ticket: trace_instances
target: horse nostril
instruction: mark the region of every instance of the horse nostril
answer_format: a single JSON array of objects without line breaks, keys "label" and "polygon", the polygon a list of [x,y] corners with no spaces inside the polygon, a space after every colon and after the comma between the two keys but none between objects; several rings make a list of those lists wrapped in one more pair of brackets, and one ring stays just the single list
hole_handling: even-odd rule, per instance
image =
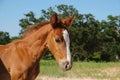
[{"label": "horse nostril", "polygon": [[65,67],[66,71],[68,69],[69,65],[68,61],[67,63],[66,61]]},{"label": "horse nostril", "polygon": [[66,62],[65,66],[65,70],[67,70],[71,69],[71,66],[69,62]]},{"label": "horse nostril", "polygon": [[72,67],[72,66],[71,62],[65,61],[64,61],[60,63],[60,67],[64,70],[66,71],[71,69]]}]

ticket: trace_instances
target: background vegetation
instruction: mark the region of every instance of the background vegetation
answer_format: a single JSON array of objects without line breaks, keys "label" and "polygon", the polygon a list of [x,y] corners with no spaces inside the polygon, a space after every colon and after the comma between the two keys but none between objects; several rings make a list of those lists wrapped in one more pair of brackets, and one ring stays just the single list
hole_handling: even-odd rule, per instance
[{"label": "background vegetation", "polygon": [[[29,13],[25,14],[24,13],[25,17],[22,19],[21,19],[19,24],[21,28],[20,34],[19,36],[10,38],[10,36],[8,32],[0,32],[0,44],[6,44],[12,41],[13,40],[20,38],[28,26],[28,25],[32,25],[43,22],[49,20],[49,19],[52,14],[52,13],[57,12],[58,14],[61,18],[65,18],[74,14],[75,14],[76,17],[70,29],[69,30],[71,38],[71,45],[72,57],[74,61],[97,61],[95,62],[102,61],[119,61],[120,59],[120,15],[116,16],[109,15],[107,16],[107,20],[103,20],[99,21],[100,20],[95,19],[94,15],[90,14],[91,13],[85,14],[83,14],[79,13],[77,9],[70,5],[65,5],[61,4],[63,5],[58,5],[54,7],[50,7],[46,10],[41,10],[40,17],[36,18],[34,12],[30,11]],[[53,59],[53,57],[50,53],[50,51],[48,51],[44,57],[43,59]]]}]

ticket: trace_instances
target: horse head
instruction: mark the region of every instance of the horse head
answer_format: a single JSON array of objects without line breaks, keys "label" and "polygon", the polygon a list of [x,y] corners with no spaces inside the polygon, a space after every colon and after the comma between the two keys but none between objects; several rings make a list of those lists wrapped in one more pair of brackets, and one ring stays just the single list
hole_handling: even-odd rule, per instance
[{"label": "horse head", "polygon": [[62,69],[66,71],[72,68],[71,52],[70,51],[70,40],[69,36],[68,29],[70,26],[74,18],[74,16],[72,16],[68,18],[61,20],[63,19],[58,18],[57,14],[55,13],[51,16],[50,21],[51,27],[53,28],[49,34],[48,38],[47,39],[47,46],[52,53],[59,65]]}]

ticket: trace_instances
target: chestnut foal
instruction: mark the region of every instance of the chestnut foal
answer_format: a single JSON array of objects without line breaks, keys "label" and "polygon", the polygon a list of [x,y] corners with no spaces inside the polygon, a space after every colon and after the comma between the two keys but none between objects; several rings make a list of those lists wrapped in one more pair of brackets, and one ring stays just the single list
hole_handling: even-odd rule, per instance
[{"label": "chestnut foal", "polygon": [[[47,49],[49,49],[55,58],[57,62],[62,69],[66,71],[70,69],[71,69],[72,65],[70,49],[70,43],[69,34],[67,29],[71,24],[74,18],[74,16],[72,16],[66,19],[63,19],[63,20],[59,18],[58,17],[56,13],[55,13],[51,16],[50,21],[40,24],[34,25],[29,28],[28,29],[24,34],[24,38],[20,39],[21,40],[16,40],[6,45],[0,46],[0,60],[2,61],[0,64],[2,63],[5,66],[6,70],[1,73],[0,72],[0,76],[3,75],[5,76],[6,74],[6,77],[0,77],[0,80],[35,80],[37,76],[39,73],[39,62],[42,56]],[[7,78],[8,72],[10,76],[10,77],[8,76]],[[0,67],[0,71],[2,68],[3,67]]]}]

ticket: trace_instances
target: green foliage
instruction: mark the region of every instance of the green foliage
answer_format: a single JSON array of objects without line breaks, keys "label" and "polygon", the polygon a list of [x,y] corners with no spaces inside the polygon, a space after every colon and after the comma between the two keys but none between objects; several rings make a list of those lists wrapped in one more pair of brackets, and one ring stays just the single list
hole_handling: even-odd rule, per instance
[{"label": "green foliage", "polygon": [[43,59],[48,60],[52,60],[53,58],[53,56],[49,50],[48,49],[42,58]]},{"label": "green foliage", "polygon": [[18,36],[13,36],[12,38],[11,36],[10,42],[14,41],[15,40],[20,39],[20,37]]},{"label": "green foliage", "polygon": [[[115,61],[116,59],[116,54],[118,57],[118,61],[120,58],[120,16],[115,16],[109,15],[107,18],[107,20],[104,20],[100,21],[96,20],[92,14],[80,14],[77,9],[70,5],[66,5],[62,4],[54,7],[50,7],[46,10],[41,10],[41,16],[38,18],[37,19],[32,11],[26,14],[25,13],[25,18],[24,18],[20,20],[20,24],[21,28],[20,35],[25,31],[29,24],[30,25],[31,25],[43,22],[49,19],[52,13],[57,12],[58,14],[61,18],[65,18],[74,14],[76,17],[73,23],[71,28],[69,30],[71,38],[71,48],[73,60],[78,61],[88,61],[92,60],[97,61]],[[43,59],[51,59],[54,57],[50,54],[49,50]]]},{"label": "green foliage", "polygon": [[0,31],[0,44],[2,45],[6,44],[10,42],[10,37],[8,32],[6,32]]}]

